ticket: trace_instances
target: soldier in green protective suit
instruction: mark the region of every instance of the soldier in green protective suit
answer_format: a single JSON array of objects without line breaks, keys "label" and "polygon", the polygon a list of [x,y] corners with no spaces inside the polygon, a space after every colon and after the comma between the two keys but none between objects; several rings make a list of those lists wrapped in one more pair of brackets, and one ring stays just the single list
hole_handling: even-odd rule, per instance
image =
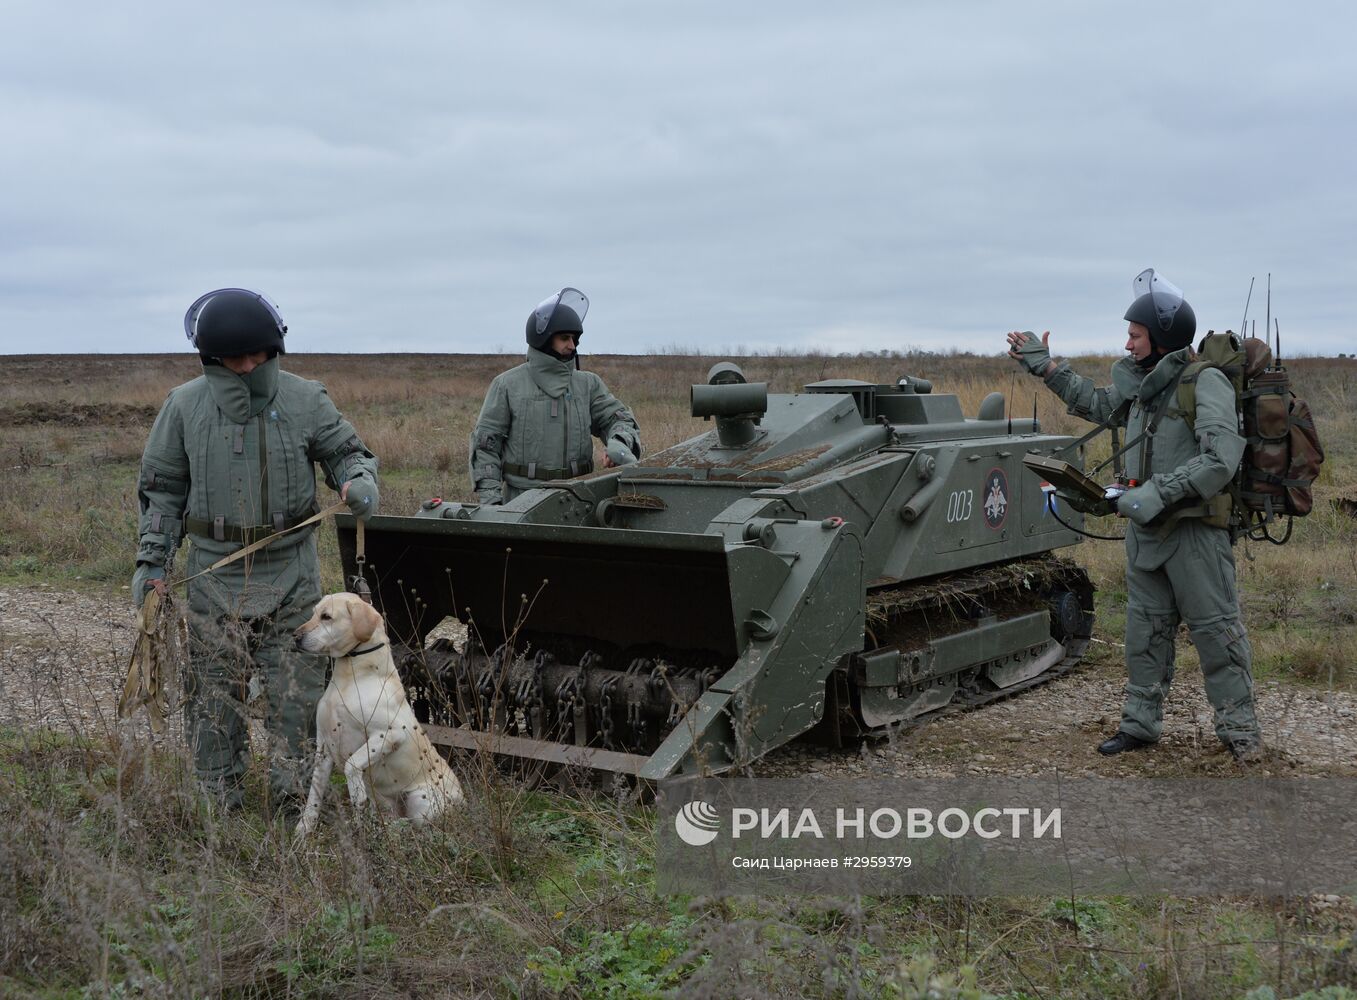
[{"label": "soldier in green protective suit", "polygon": [[1177,384],[1190,359],[1196,317],[1179,290],[1149,268],[1134,280],[1135,299],[1127,312],[1129,355],[1113,364],[1111,386],[1100,387],[1049,356],[1049,334],[1009,333],[1009,353],[1067,404],[1069,412],[1091,421],[1126,427],[1126,490],[1116,500],[1118,514],[1128,519],[1125,545],[1127,557],[1126,693],[1119,730],[1097,748],[1108,756],[1157,743],[1162,733],[1162,703],[1174,675],[1175,637],[1180,622],[1185,622],[1200,659],[1206,692],[1214,710],[1215,733],[1238,760],[1255,760],[1262,747],[1254,706],[1250,646],[1240,615],[1226,490],[1243,455],[1233,386],[1219,369],[1201,370],[1195,389],[1196,410],[1191,423],[1178,407]]},{"label": "soldier in green protective suit", "polygon": [[605,467],[631,464],[642,454],[638,426],[630,410],[615,398],[598,375],[580,370],[577,349],[589,300],[576,289],[566,288],[541,303],[527,319],[527,362],[496,377],[492,382],[470,440],[470,472],[473,488],[483,504],[505,504],[524,491],[593,471],[591,434],[605,442]]},{"label": "soldier in green protective suit", "polygon": [[[139,480],[140,540],[132,590],[138,606],[151,586],[161,590],[181,540],[191,540],[182,574],[190,577],[247,544],[303,522],[317,510],[314,462],[321,465],[327,483],[339,492],[354,514],[366,520],[378,508],[377,461],[330,400],[323,385],[279,370],[286,328],[275,306],[259,292],[235,288],[213,291],[197,299],[184,318],[187,335],[200,354],[203,375],[172,390],[157,417],[144,450]],[[326,660],[294,649],[292,631],[308,619],[319,596],[320,576],[313,528],[308,526],[189,584],[190,663],[185,676],[185,727],[200,782],[225,808],[240,806],[248,755],[247,684],[262,685],[269,737],[270,791],[274,809],[292,810],[307,791],[316,706],[326,683]]]}]

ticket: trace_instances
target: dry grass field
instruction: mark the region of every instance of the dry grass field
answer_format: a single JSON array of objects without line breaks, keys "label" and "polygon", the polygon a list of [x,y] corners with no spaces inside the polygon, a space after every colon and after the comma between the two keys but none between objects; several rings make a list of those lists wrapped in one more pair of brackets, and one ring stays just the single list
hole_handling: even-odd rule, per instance
[{"label": "dry grass field", "polygon": [[[1279,900],[1118,897],[1092,900],[912,898],[717,900],[659,897],[654,890],[653,812],[624,794],[534,791],[484,761],[461,762],[470,805],[431,832],[378,827],[338,811],[304,850],[262,816],[262,775],[253,772],[247,811],[218,817],[199,802],[180,742],[113,719],[110,709],[131,636],[126,586],[136,543],[136,468],[145,435],[168,389],[198,374],[195,356],[15,356],[0,359],[0,467],[6,500],[0,520],[0,996],[71,997],[548,997],[724,996],[959,997],[1357,997],[1357,911],[1352,896]],[[1357,776],[1357,665],[1357,521],[1333,502],[1357,496],[1357,359],[1298,359],[1290,363],[1295,382],[1314,407],[1328,456],[1311,515],[1285,547],[1251,544],[1238,550],[1243,607],[1268,705],[1312,705],[1293,729],[1324,710],[1335,750],[1321,760],[1302,736],[1270,721],[1269,741],[1283,745],[1268,772]],[[382,463],[384,513],[410,512],[427,496],[467,499],[466,443],[488,380],[519,357],[428,355],[288,355],[285,368],[321,381]],[[1056,712],[1072,714],[1070,760],[1084,761],[1117,689],[1125,583],[1119,544],[1090,542],[1071,550],[1099,586],[1097,641],[1085,669],[1053,695],[1026,697],[927,734],[894,762],[924,761],[963,773],[981,744],[993,773],[1029,773],[1052,754],[996,742],[998,730],[1055,728]],[[1016,416],[1037,412],[1046,430],[1083,432],[1053,396],[1001,356],[845,357],[790,355],[739,359],[749,376],[783,392],[828,376],[889,382],[908,372],[958,395],[968,416],[991,390],[1009,394]],[[657,451],[709,428],[687,414],[687,390],[719,357],[585,357],[638,416],[647,451]],[[1153,774],[1232,774],[1229,763],[1163,754]],[[1180,642],[1179,701],[1201,687],[1190,646]],[[340,586],[332,538],[322,535],[327,590]],[[1102,377],[1111,358],[1074,358],[1076,370]],[[1090,708],[1087,691],[1110,703]]]}]

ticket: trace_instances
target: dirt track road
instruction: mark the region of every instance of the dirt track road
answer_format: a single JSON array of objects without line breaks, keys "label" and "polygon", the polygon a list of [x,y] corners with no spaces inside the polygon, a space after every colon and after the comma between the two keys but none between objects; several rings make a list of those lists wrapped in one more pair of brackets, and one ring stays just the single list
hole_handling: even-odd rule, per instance
[{"label": "dirt track road", "polygon": [[[797,744],[770,754],[756,769],[759,774],[784,777],[814,772],[827,777],[942,776],[982,774],[1153,777],[1239,774],[1239,769],[1215,741],[1198,671],[1181,669],[1167,707],[1164,739],[1156,748],[1108,760],[1098,756],[1092,748],[1116,727],[1121,696],[1120,650],[1104,644],[1079,671],[1012,700],[930,723],[888,741],[867,742],[854,752]],[[107,732],[116,726],[116,706],[135,621],[124,590],[99,593],[65,591],[41,586],[0,588],[0,726],[43,726],[64,731]],[[1357,776],[1357,695],[1268,682],[1258,688],[1258,702],[1270,754],[1249,774]],[[175,725],[165,739],[176,740]]]}]

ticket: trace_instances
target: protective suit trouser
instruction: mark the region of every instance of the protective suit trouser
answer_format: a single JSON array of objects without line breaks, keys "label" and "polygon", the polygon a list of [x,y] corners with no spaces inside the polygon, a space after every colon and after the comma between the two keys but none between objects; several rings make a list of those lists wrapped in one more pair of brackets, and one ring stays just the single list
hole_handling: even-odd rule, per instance
[{"label": "protective suit trouser", "polygon": [[1200,661],[1207,696],[1214,709],[1214,730],[1223,743],[1258,739],[1260,732],[1254,709],[1251,669],[1251,648],[1239,613],[1233,553],[1226,530],[1184,521],[1167,541],[1151,541],[1136,531],[1128,532],[1126,659],[1128,675],[1120,730],[1143,740],[1158,741],[1162,732],[1163,699],[1174,677],[1174,639],[1180,621],[1186,623]]},{"label": "protective suit trouser", "polygon": [[209,794],[230,808],[242,804],[242,782],[248,766],[248,713],[246,702],[250,676],[262,682],[270,746],[268,750],[270,796],[275,805],[303,800],[309,784],[313,752],[316,706],[325,689],[327,658],[295,650],[292,631],[309,618],[310,606],[285,605],[272,617],[249,619],[190,612],[190,662],[186,676],[185,730],[199,780]]}]

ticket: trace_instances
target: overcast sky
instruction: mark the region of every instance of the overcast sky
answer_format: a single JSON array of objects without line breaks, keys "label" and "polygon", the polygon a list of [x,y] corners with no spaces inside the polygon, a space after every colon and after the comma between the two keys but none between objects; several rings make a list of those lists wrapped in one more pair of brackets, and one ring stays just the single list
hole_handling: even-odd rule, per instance
[{"label": "overcast sky", "polygon": [[185,350],[182,313],[199,293],[227,284],[259,287],[281,305],[291,351],[519,351],[531,307],[564,284],[591,296],[582,351],[952,348],[998,354],[1007,329],[1050,329],[1057,353],[1121,349],[1134,274],[1151,265],[1184,290],[1203,327],[1238,327],[1252,275],[1258,278],[1249,314],[1263,327],[1268,271],[1285,352],[1357,352],[1353,326],[1357,217],[1357,6],[1339,3],[737,3],[369,3],[345,2],[68,4],[9,0],[0,8],[0,353]]}]

